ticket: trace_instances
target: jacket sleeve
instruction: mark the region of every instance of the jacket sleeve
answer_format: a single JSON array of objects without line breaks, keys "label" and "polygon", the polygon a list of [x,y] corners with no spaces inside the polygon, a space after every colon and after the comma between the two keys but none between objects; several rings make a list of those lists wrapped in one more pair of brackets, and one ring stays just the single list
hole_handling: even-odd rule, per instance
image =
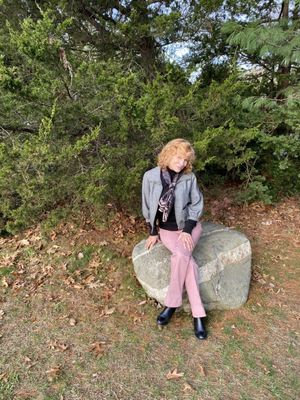
[{"label": "jacket sleeve", "polygon": [[196,178],[196,177],[193,173],[192,178],[191,188],[190,195],[190,202],[188,206],[188,212],[187,219],[198,221],[203,212],[203,208],[204,204],[203,200],[203,196],[199,189]]},{"label": "jacket sleeve", "polygon": [[149,203],[150,197],[150,185],[149,180],[147,176],[147,173],[145,173],[143,177],[142,188],[142,212],[146,222],[150,222],[150,207]]}]

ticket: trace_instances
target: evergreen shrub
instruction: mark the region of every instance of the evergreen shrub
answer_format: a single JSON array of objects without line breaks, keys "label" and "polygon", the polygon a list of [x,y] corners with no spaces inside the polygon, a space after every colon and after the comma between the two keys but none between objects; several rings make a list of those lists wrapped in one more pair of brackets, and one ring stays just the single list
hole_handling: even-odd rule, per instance
[{"label": "evergreen shrub", "polygon": [[189,71],[160,58],[162,68],[149,77],[139,65],[111,56],[104,57],[92,43],[82,43],[75,34],[76,26],[72,18],[58,20],[54,11],[45,11],[37,19],[26,18],[16,24],[7,24],[0,27],[0,37],[6,37],[0,44],[0,140],[0,230],[12,233],[35,222],[57,208],[79,204],[105,209],[108,204],[127,209],[134,213],[139,212],[142,173],[155,165],[156,157],[163,144],[176,137],[183,137],[194,143],[198,156],[195,168],[196,174],[212,184],[228,179],[244,184],[243,201],[262,200],[270,203],[280,194],[299,192],[300,148],[299,140],[300,130],[299,84],[297,74],[293,72],[293,84],[283,90],[277,99],[265,96],[266,86],[248,79],[235,68],[230,68],[221,83],[208,79],[189,82]]}]

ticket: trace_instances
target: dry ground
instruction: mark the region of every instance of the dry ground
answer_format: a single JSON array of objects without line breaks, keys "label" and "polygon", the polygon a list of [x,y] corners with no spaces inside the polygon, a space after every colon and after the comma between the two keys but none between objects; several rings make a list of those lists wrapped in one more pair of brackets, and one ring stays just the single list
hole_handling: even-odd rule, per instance
[{"label": "dry ground", "polygon": [[248,303],[238,310],[210,312],[208,318],[209,339],[200,343],[193,335],[191,316],[180,312],[163,332],[156,329],[155,323],[158,307],[154,301],[147,298],[134,276],[130,257],[132,248],[145,234],[142,223],[132,216],[116,215],[110,223],[110,229],[99,227],[93,219],[83,216],[75,222],[62,223],[53,229],[42,225],[11,238],[0,238],[0,329],[0,399],[73,400],[117,399],[122,400],[172,400],[176,399],[201,400],[262,400],[267,399],[296,400],[299,393],[299,353],[297,347],[299,332],[300,198],[289,198],[274,206],[267,206],[257,203],[247,206],[237,206],[226,196],[222,201],[208,199],[205,219],[225,224],[243,231],[251,241],[253,252],[253,273]]}]

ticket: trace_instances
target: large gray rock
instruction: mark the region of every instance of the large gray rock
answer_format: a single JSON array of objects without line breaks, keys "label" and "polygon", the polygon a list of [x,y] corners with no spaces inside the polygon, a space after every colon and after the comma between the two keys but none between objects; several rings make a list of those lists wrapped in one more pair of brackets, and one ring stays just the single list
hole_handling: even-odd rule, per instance
[{"label": "large gray rock", "polygon": [[[246,236],[238,231],[227,228],[223,226],[206,222],[202,224],[203,230],[202,235],[193,253],[193,255],[199,267],[199,286],[202,300],[206,310],[219,309],[227,309],[238,308],[246,302],[248,296],[251,273],[251,248],[250,243]],[[159,303],[163,304],[169,284],[170,268],[170,252],[161,244],[156,244],[151,251],[145,250],[145,239],[134,247],[132,257],[134,268],[137,278],[149,297],[156,299]],[[183,308],[187,311],[190,310],[186,294],[184,296]]]}]

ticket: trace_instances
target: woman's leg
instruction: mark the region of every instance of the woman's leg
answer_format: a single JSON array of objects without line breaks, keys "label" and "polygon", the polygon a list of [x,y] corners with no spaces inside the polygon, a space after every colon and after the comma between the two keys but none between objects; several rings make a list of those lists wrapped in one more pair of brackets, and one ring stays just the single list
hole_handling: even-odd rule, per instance
[{"label": "woman's leg", "polygon": [[188,268],[185,281],[185,285],[188,295],[193,317],[200,317],[202,318],[206,316],[206,313],[202,302],[200,296],[199,292],[198,279],[198,267],[192,256],[191,256],[190,264]]},{"label": "woman's leg", "polygon": [[[197,265],[192,256],[192,251],[185,249],[181,241],[178,239],[181,232],[179,231],[169,231],[161,229],[160,232],[160,237],[162,242],[171,252],[171,274],[169,287],[164,304],[168,307],[178,307],[182,305],[182,296],[184,284],[185,284],[191,306],[193,317],[204,317],[206,314],[200,297],[198,285],[198,274]],[[192,237],[194,242],[194,246],[196,245],[200,237],[202,230],[201,225],[199,222],[192,231]]]}]

